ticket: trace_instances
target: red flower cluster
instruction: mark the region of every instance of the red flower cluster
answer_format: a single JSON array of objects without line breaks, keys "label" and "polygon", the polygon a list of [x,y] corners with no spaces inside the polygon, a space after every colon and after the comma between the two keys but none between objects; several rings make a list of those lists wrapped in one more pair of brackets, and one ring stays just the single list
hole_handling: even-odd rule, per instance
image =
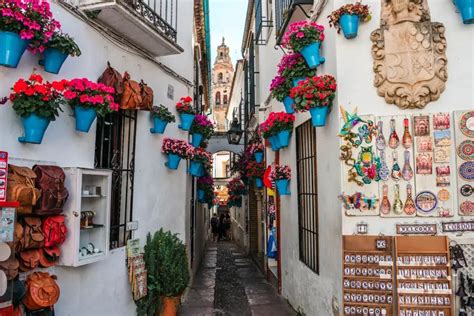
[{"label": "red flower cluster", "polygon": [[247,163],[247,176],[250,178],[262,178],[265,172],[265,167],[266,167],[264,162],[258,163],[254,160],[252,160]]},{"label": "red flower cluster", "polygon": [[335,92],[337,88],[337,84],[335,78],[330,75],[322,75],[309,78],[299,83],[296,87],[292,88],[290,95],[294,100],[295,104],[295,110],[302,112],[303,111],[307,111],[314,107],[319,107],[330,106],[335,96]]},{"label": "red flower cluster", "polygon": [[182,97],[178,103],[176,105],[176,109],[178,112],[179,113],[191,114],[195,114],[195,111],[192,106],[191,101],[192,103],[192,98],[189,96],[185,97]]},{"label": "red flower cluster", "polygon": [[280,131],[288,130],[292,130],[294,125],[295,117],[293,114],[289,114],[285,112],[271,112],[269,116],[265,121],[261,123],[259,129],[265,139],[277,134]]}]

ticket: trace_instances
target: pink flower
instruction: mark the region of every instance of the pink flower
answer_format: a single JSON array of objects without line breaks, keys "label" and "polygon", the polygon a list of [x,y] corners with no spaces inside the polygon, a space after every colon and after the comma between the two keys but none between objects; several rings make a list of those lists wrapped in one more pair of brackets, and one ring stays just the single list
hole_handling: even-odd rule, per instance
[{"label": "pink flower", "polygon": [[301,39],[301,38],[305,38],[303,37],[305,36],[303,32],[299,31],[301,32],[297,32],[296,36]]}]

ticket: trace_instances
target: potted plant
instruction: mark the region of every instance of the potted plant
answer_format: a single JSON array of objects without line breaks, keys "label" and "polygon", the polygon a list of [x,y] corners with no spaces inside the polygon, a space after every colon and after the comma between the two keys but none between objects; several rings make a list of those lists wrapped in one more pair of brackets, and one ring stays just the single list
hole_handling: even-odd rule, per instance
[{"label": "potted plant", "polygon": [[0,3],[0,65],[16,68],[24,52],[27,48],[34,54],[45,51],[45,45],[50,39],[54,32],[61,25],[53,17],[48,1],[14,0],[2,0]]},{"label": "potted plant", "polygon": [[240,207],[242,206],[242,197],[239,195],[229,195],[227,202],[228,207],[233,207],[231,206]]},{"label": "potted plant", "polygon": [[275,183],[276,183],[276,187],[280,195],[290,195],[290,193],[288,189],[289,182],[291,178],[291,170],[289,166],[285,166],[275,165],[270,173],[270,180]]},{"label": "potted plant", "polygon": [[191,156],[193,151],[193,147],[189,145],[186,141],[182,140],[168,138],[164,138],[162,144],[162,152],[168,156],[168,160],[165,164],[169,169],[176,170],[179,166],[181,159],[186,159]]},{"label": "potted plant", "polygon": [[212,158],[212,154],[208,152],[204,149],[199,147],[195,147],[191,152],[190,157],[189,155],[190,163],[189,172],[192,176],[197,177],[201,177],[204,173],[204,168],[208,169],[207,168],[207,165],[211,164]]},{"label": "potted plant", "polygon": [[282,112],[271,112],[268,118],[260,125],[260,129],[263,133],[263,138],[269,138],[272,145],[272,149],[279,148],[277,149],[283,148],[288,146],[295,119],[295,115]]},{"label": "potted plant", "polygon": [[24,129],[24,136],[18,138],[19,142],[26,143],[41,144],[45,132],[50,122],[55,120],[61,110],[61,106],[64,102],[62,95],[66,81],[52,82],[44,82],[41,75],[33,73],[28,80],[20,79],[13,86],[9,99],[12,103],[14,110],[21,118]]},{"label": "potted plant", "polygon": [[168,123],[175,122],[175,117],[168,109],[168,108],[162,105],[158,105],[160,106],[153,106],[150,112],[153,120],[154,127],[150,129],[151,134],[152,133],[156,133],[163,134],[165,130]]},{"label": "potted plant", "polygon": [[213,123],[210,120],[206,115],[197,114],[194,118],[191,127],[190,131],[192,136],[192,142],[191,142],[194,147],[199,147],[204,139],[210,139],[214,131]]},{"label": "potted plant", "polygon": [[191,101],[192,103],[192,98],[188,96],[186,97],[182,97],[178,103],[176,105],[176,109],[179,114],[181,122],[181,124],[177,126],[185,131],[189,131],[190,129],[196,113],[192,106]]},{"label": "potted plant", "polygon": [[213,177],[209,175],[205,175],[198,178],[197,183],[197,189],[198,201],[202,203],[203,202],[205,201],[206,193],[207,192],[212,191],[213,193],[214,189],[214,181]]},{"label": "potted plant", "polygon": [[138,315],[177,315],[177,309],[182,294],[188,285],[190,277],[186,247],[176,234],[160,229],[151,236],[150,232],[147,236],[147,241],[144,250],[144,259],[147,272],[147,296],[136,302]]},{"label": "potted plant", "polygon": [[271,96],[276,99],[280,102],[283,102],[286,113],[294,113],[293,104],[293,100],[290,96],[291,85],[290,81],[281,75],[277,75],[272,81],[270,87]]},{"label": "potted plant", "polygon": [[257,163],[261,163],[263,161],[264,155],[264,145],[259,141],[260,142],[255,142],[250,144],[249,149],[251,156],[252,154],[254,158]]},{"label": "potted plant", "polygon": [[292,87],[296,86],[300,82],[308,77],[312,77],[316,75],[316,71],[309,68],[306,62],[301,53],[290,53],[283,56],[278,66],[278,73],[285,78],[291,80],[292,84]]},{"label": "potted plant", "polygon": [[371,18],[368,5],[364,5],[359,2],[353,4],[347,4],[332,12],[328,17],[330,26],[335,27],[338,33],[342,30],[344,35],[346,39],[352,39],[356,37],[358,33],[359,22],[368,22]]},{"label": "potted plant", "polygon": [[81,51],[77,44],[75,43],[74,39],[67,34],[63,33],[60,31],[56,31],[53,35],[49,42],[46,44],[46,48],[43,53],[43,60],[40,61],[40,64],[44,66],[45,71],[54,74],[58,74],[64,62],[68,56],[76,57],[81,55]]},{"label": "potted plant", "polygon": [[460,11],[463,21],[464,24],[473,24],[474,22],[474,1],[472,0],[453,0],[454,3],[458,10]]},{"label": "potted plant", "polygon": [[325,58],[320,56],[319,50],[321,43],[324,39],[324,26],[318,24],[314,22],[306,21],[299,21],[291,24],[284,36],[282,43],[283,47],[291,49],[297,53],[301,53],[307,63],[309,68],[316,69],[321,64],[325,62]]},{"label": "potted plant", "polygon": [[259,163],[255,161],[252,160],[248,162],[247,167],[247,176],[255,180],[255,184],[258,189],[261,189],[263,186],[263,178],[262,180],[265,170],[265,164],[262,162]]},{"label": "potted plant", "polygon": [[237,177],[232,178],[228,183],[227,186],[229,194],[230,195],[237,196],[239,197],[243,195],[247,194],[246,188],[244,183],[241,178],[237,176]]},{"label": "potted plant", "polygon": [[70,81],[64,93],[64,97],[66,98],[73,109],[76,121],[76,131],[88,133],[91,126],[98,115],[102,117],[109,113],[119,110],[119,105],[114,102],[114,88],[105,85],[101,83],[96,83],[84,78],[77,78]]},{"label": "potted plant", "polygon": [[335,97],[335,93],[337,86],[335,78],[330,75],[323,75],[307,79],[296,87],[292,89],[291,94],[295,101],[295,109],[301,112],[306,111],[310,111],[312,118],[312,125],[316,127],[326,126],[326,118],[329,110]]}]

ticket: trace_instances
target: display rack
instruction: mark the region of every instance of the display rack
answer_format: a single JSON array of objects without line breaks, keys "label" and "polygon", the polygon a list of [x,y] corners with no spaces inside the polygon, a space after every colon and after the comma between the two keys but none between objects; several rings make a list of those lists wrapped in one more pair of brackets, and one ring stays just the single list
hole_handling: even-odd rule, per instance
[{"label": "display rack", "polygon": [[75,168],[65,168],[66,178],[66,186],[70,192],[70,196],[64,208],[65,220],[68,230],[68,235],[65,242],[62,247],[63,253],[59,263],[60,265],[77,267],[104,259],[108,256],[109,242],[111,198],[111,185],[112,173],[108,170],[99,170]]},{"label": "display rack", "polygon": [[409,316],[420,315],[427,315],[442,316],[452,316],[453,301],[448,239],[446,236],[395,236],[396,262],[396,277],[398,308],[396,313],[400,316]]},{"label": "display rack", "polygon": [[393,238],[385,236],[343,236],[343,298],[344,304],[343,315],[347,316],[364,315],[385,315],[389,316],[393,315],[395,299],[394,296],[394,282],[393,277],[394,273],[393,256]]}]

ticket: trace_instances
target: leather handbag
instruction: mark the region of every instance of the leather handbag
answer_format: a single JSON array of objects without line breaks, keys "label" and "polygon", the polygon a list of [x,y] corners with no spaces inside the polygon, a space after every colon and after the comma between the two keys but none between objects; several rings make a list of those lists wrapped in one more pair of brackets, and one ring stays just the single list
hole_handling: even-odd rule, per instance
[{"label": "leather handbag", "polygon": [[26,282],[26,295],[23,300],[24,305],[31,311],[37,310],[53,306],[58,300],[60,295],[60,289],[56,281],[56,276],[43,272],[34,272],[27,277]]},{"label": "leather handbag", "polygon": [[36,217],[24,217],[20,219],[21,227],[16,229],[19,231],[17,234],[19,240],[16,245],[16,251],[21,251],[31,249],[36,249],[44,247],[44,236],[41,228],[42,224],[41,219]]},{"label": "leather handbag", "polygon": [[153,105],[154,95],[153,89],[151,88],[142,80],[140,83],[141,91],[142,102],[138,105],[137,109],[139,110],[143,110],[150,111]]},{"label": "leather handbag", "polygon": [[44,238],[44,247],[51,247],[60,245],[64,242],[66,238],[67,230],[64,220],[65,220],[64,216],[58,215],[60,216],[52,216],[47,218],[43,220],[42,227]]},{"label": "leather handbag", "polygon": [[32,270],[38,267],[40,263],[40,253],[42,249],[32,249],[30,250],[26,250],[21,252],[19,256],[20,260],[19,265],[20,270],[23,272],[27,272]]},{"label": "leather handbag", "polygon": [[120,108],[126,110],[135,110],[139,107],[142,102],[141,87],[139,83],[135,81],[130,79],[130,75],[126,71],[123,77],[123,92],[120,103]]},{"label": "leather handbag", "polygon": [[8,175],[7,198],[8,201],[17,201],[21,204],[16,210],[18,214],[31,214],[34,206],[41,195],[41,191],[35,188],[35,183],[36,175],[33,170],[27,167],[21,167],[13,165],[8,165]]},{"label": "leather handbag", "polygon": [[107,62],[107,67],[103,74],[99,77],[98,82],[110,87],[113,87],[115,90],[115,95],[121,95],[123,92],[123,79],[120,73],[113,68],[111,66],[109,62]]},{"label": "leather handbag", "polygon": [[18,259],[15,258],[15,255],[12,250],[12,253],[10,257],[5,261],[0,262],[0,269],[4,271],[8,280],[10,280],[14,279],[18,275],[19,263]]},{"label": "leather handbag", "polygon": [[57,166],[41,165],[34,165],[33,170],[37,176],[35,183],[37,188],[41,189],[42,193],[41,197],[38,201],[33,213],[40,215],[53,215],[61,213],[69,195],[68,190],[64,187],[65,175],[63,169]]},{"label": "leather handbag", "polygon": [[59,247],[55,246],[56,247],[44,248],[40,249],[39,252],[39,265],[45,268],[51,267],[56,265],[59,259],[61,253]]}]

